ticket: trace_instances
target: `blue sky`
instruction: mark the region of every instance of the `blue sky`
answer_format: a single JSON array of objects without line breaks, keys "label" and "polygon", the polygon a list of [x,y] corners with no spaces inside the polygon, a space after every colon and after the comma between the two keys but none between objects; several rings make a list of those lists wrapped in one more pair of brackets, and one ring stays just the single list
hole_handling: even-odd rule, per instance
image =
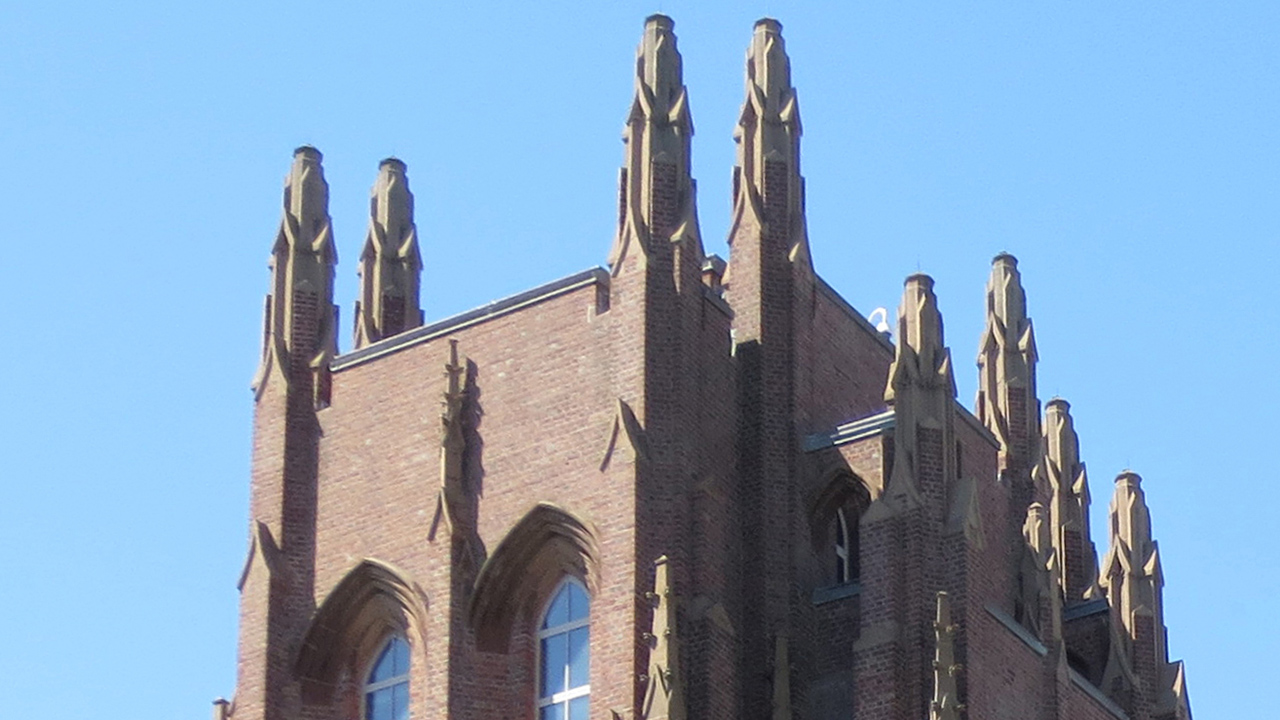
[{"label": "blue sky", "polygon": [[962,400],[971,401],[989,258],[1004,249],[1019,256],[1040,346],[1040,394],[1070,399],[1091,477],[1095,539],[1105,552],[1105,516],[1115,474],[1128,466],[1143,474],[1167,576],[1166,609],[1172,655],[1187,659],[1192,705],[1200,718],[1260,716],[1280,631],[1273,517],[1280,499],[1270,450],[1277,442],[1277,198],[1280,193],[1280,4],[1260,2],[818,3],[781,2],[409,3],[9,3],[0,3],[0,303],[8,312],[0,372],[0,640],[0,692],[11,717],[90,718],[122,711],[140,720],[207,717],[209,701],[234,689],[236,580],[246,548],[251,393],[269,251],[279,219],[281,183],[294,146],[310,142],[324,151],[339,256],[338,293],[347,348],[357,258],[378,160],[393,153],[408,163],[425,261],[423,307],[434,320],[604,262],[613,230],[622,123],[630,100],[633,53],[645,15],[659,9],[675,17],[695,124],[694,161],[707,249],[723,254],[743,57],[753,21],[767,13],[783,21],[805,124],[804,157],[813,258],[821,274],[861,311],[897,306],[903,277],[920,269],[935,276]]}]

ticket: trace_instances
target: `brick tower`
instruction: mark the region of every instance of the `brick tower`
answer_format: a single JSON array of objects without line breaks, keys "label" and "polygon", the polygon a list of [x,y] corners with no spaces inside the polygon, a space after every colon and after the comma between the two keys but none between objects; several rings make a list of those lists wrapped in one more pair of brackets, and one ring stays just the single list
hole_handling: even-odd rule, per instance
[{"label": "brick tower", "polygon": [[297,149],[285,184],[283,217],[272,254],[255,409],[249,551],[242,575],[238,679],[233,700],[215,702],[215,720],[551,719],[947,720],[996,718],[1190,720],[1183,665],[1168,660],[1160,562],[1140,479],[1128,470],[1117,478],[1109,550],[1100,565],[1088,530],[1089,486],[1069,405],[1055,397],[1042,415],[1034,378],[1038,359],[1017,259],[1002,253],[993,262],[978,360],[980,389],[973,414],[956,400],[955,371],[932,278],[918,273],[907,278],[893,334],[879,332],[816,273],[810,253],[800,155],[801,123],[780,22],[766,18],[754,26],[746,58],[746,94],[737,128],[729,262],[704,253],[690,162],[693,123],[672,19],[648,17],[637,53],[619,185],[618,225],[605,268],[592,268],[454,317],[427,322],[420,309],[422,263],[406,164],[384,159],[374,181],[350,351],[338,353],[332,277],[337,260],[319,151]]}]

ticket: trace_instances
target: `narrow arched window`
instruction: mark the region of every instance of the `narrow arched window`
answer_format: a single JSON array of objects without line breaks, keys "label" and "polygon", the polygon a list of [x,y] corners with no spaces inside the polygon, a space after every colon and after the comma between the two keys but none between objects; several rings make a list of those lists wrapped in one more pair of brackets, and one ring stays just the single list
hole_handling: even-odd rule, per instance
[{"label": "narrow arched window", "polygon": [[849,528],[844,510],[841,508],[836,510],[836,534],[834,547],[835,571],[835,583],[840,584],[850,583],[853,579],[851,557],[851,545]]},{"label": "narrow arched window", "polygon": [[364,688],[364,720],[409,720],[409,672],[410,658],[409,645],[403,637],[396,635],[386,641],[367,676]]},{"label": "narrow arched window", "polygon": [[540,676],[538,700],[539,720],[588,720],[589,684],[589,620],[590,600],[584,587],[576,579],[568,578],[560,584],[545,612],[539,632]]}]

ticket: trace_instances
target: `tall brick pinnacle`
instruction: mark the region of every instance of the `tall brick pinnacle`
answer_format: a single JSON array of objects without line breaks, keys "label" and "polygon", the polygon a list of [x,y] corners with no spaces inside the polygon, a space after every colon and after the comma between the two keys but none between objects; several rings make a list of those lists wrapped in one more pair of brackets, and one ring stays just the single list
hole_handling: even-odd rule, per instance
[{"label": "tall brick pinnacle", "polygon": [[811,270],[805,215],[804,186],[800,162],[800,141],[802,130],[796,90],[791,83],[791,69],[779,21],[765,18],[756,22],[746,59],[745,96],[734,137],[737,144],[737,162],[733,176],[733,217],[728,239],[732,251],[725,280],[741,319],[736,328],[739,339],[752,340],[762,333],[759,306],[772,289],[769,278],[772,267],[796,262]]},{"label": "tall brick pinnacle", "polygon": [[[799,173],[799,116],[780,24],[770,18],[756,22],[745,61],[746,94],[735,135],[738,149],[734,177],[734,209],[729,237],[730,257],[723,281],[726,299],[733,310],[732,330],[736,348],[739,400],[739,445],[744,448],[738,466],[745,518],[742,541],[747,556],[764,558],[763,567],[744,575],[744,594],[757,600],[744,605],[744,624],[754,630],[745,640],[743,677],[766,677],[775,670],[766,663],[791,619],[796,579],[792,560],[790,516],[800,500],[796,496],[797,402],[796,324],[800,313],[797,299],[812,291],[813,281],[804,233],[803,186]],[[783,701],[782,690],[775,687],[772,694],[748,684],[743,702],[749,718],[764,718],[765,709]],[[788,688],[785,706],[790,708],[804,689],[798,683]]]},{"label": "tall brick pinnacle", "polygon": [[[928,481],[939,511],[946,494],[944,485],[951,478],[953,437],[952,428],[953,405],[956,392],[950,352],[945,345],[942,317],[938,308],[933,279],[926,274],[918,273],[907,277],[898,318],[898,339],[895,358],[890,368],[885,400],[895,409],[895,462],[885,495],[891,501],[904,502],[909,506],[920,499],[917,494],[928,473],[937,477]],[[926,473],[931,468],[937,472]]]},{"label": "tall brick pinnacle", "polygon": [[1103,676],[1102,687],[1108,689],[1130,687],[1131,691],[1116,698],[1135,720],[1150,718],[1171,718],[1189,720],[1190,713],[1182,664],[1168,661],[1167,632],[1163,617],[1163,575],[1158,545],[1153,539],[1149,511],[1139,475],[1126,470],[1117,477],[1115,491],[1110,508],[1110,547],[1102,566],[1102,584],[1111,610],[1112,650]]},{"label": "tall brick pinnacle", "polygon": [[1091,538],[1089,523],[1090,498],[1085,464],[1080,459],[1078,442],[1068,401],[1053,397],[1046,406],[1043,440],[1043,457],[1035,472],[1038,485],[1047,485],[1050,496],[1050,519],[1055,556],[1061,573],[1066,602],[1072,603],[1091,597],[1097,592],[1096,550]]},{"label": "tall brick pinnacle", "polygon": [[[618,232],[609,257],[608,330],[618,343],[611,352],[619,370],[611,377],[611,392],[619,402],[617,420],[643,433],[645,452],[633,465],[613,468],[621,485],[632,489],[634,528],[633,557],[671,559],[657,569],[665,581],[696,598],[701,589],[692,582],[706,556],[693,556],[691,536],[700,521],[690,515],[696,479],[707,476],[708,455],[696,439],[703,395],[698,379],[706,357],[701,348],[706,327],[707,286],[701,281],[704,258],[696,209],[696,186],[690,172],[691,139],[694,131],[673,21],[662,14],[647,17],[636,55],[632,100],[623,133],[624,161],[619,178]],[[702,714],[711,695],[724,692],[690,680],[684,689],[665,684],[680,674],[674,664],[684,659],[689,678],[703,678],[717,665],[733,661],[723,650],[679,659],[674,626],[669,644],[660,646],[672,678],[655,679],[662,686],[635,686],[634,714],[645,704],[656,717]],[[687,628],[687,646],[703,648],[708,628]],[[644,676],[652,671],[642,653],[636,652],[631,673]],[[632,575],[634,593],[650,592],[643,572]],[[636,643],[643,643],[643,619],[633,627]],[[727,319],[720,319],[723,336],[727,335]]]},{"label": "tall brick pinnacle", "polygon": [[328,212],[328,186],[323,174],[321,153],[313,147],[305,146],[296,150],[283,193],[283,217],[271,256],[272,291],[267,299],[263,359],[254,387],[259,395],[271,376],[275,375],[287,384],[295,383],[301,376],[312,376],[317,401],[323,401],[329,359],[337,352],[334,332],[333,275],[337,259]]},{"label": "tall brick pinnacle", "polygon": [[297,717],[297,679],[292,672],[297,644],[314,609],[315,541],[319,434],[316,409],[328,405],[330,392],[330,362],[336,352],[335,334],[336,310],[332,302],[335,253],[328,207],[328,188],[321,165],[322,154],[312,146],[296,149],[283,192],[283,215],[271,256],[272,283],[265,310],[263,361],[254,383],[256,401],[250,513],[250,553],[241,582],[240,669],[233,713],[236,717],[265,718]]},{"label": "tall brick pinnacle", "polygon": [[[943,547],[943,534],[964,529],[949,526],[954,513],[949,503],[963,496],[957,470],[955,382],[932,278],[918,273],[907,278],[898,315],[896,352],[884,396],[894,412],[892,468],[883,493],[862,516],[863,543],[888,542],[896,549],[891,582],[884,576],[869,575],[864,586],[862,630],[887,621],[902,629],[902,646],[891,649],[891,657],[896,669],[875,681],[884,685],[858,701],[865,713],[878,703],[893,702],[911,710],[892,717],[920,717],[937,703],[941,717],[955,717],[957,695],[943,687],[943,697],[930,695],[927,679],[933,671],[928,654],[904,652],[905,647],[927,648],[939,638],[929,631],[935,608],[933,592],[940,588],[955,590],[939,580],[953,576],[955,559],[929,549]],[[955,664],[964,664],[963,648],[957,646]],[[961,550],[971,538],[967,532],[958,540]],[[869,655],[857,662],[875,662]]]},{"label": "tall brick pinnacle", "polygon": [[419,304],[420,278],[422,263],[414,220],[414,198],[409,189],[405,164],[398,159],[389,158],[381,162],[377,179],[372,190],[369,227],[359,263],[360,295],[356,310],[354,346],[358,348],[421,325],[423,320]]},{"label": "tall brick pinnacle", "polygon": [[682,75],[682,59],[678,51],[673,20],[663,15],[653,15],[646,20],[644,33],[637,52],[634,100],[623,133],[626,155],[619,182],[619,229],[608,260],[612,271],[616,276],[634,259],[636,266],[643,267],[651,253],[660,249],[660,243],[688,244],[691,248],[689,261],[701,262],[702,250],[696,211],[696,186],[690,171],[691,138],[694,132]]},{"label": "tall brick pinnacle", "polygon": [[[1027,316],[1026,299],[1015,257],[1003,252],[994,258],[987,290],[986,325],[982,336],[977,364],[979,368],[979,387],[975,413],[1000,441],[1000,471],[1025,482],[1036,463],[1039,440],[1039,409],[1036,391],[1036,349],[1031,319]],[[1018,508],[1020,514],[1026,507]]]},{"label": "tall brick pinnacle", "polygon": [[1018,575],[1020,583],[1020,601],[1015,603],[1016,615],[1048,645],[1061,640],[1061,589],[1060,574],[1052,538],[1052,529],[1048,514],[1042,504],[1035,502],[1028,507],[1022,529],[1022,537],[1025,544],[1021,571]]},{"label": "tall brick pinnacle", "polygon": [[1151,618],[1154,624],[1152,651],[1161,662],[1167,662],[1164,645],[1163,605],[1162,600],[1163,578],[1157,544],[1152,537],[1149,511],[1139,475],[1126,470],[1117,477],[1115,491],[1110,507],[1110,547],[1103,563],[1104,574],[1102,580],[1109,602],[1132,642],[1136,642],[1142,635],[1142,617]]}]

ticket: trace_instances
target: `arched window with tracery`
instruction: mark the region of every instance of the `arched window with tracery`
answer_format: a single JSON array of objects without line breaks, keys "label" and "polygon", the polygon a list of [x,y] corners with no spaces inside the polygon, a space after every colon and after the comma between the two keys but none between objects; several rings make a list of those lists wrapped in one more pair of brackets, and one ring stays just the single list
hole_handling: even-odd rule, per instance
[{"label": "arched window with tracery", "polygon": [[586,590],[576,578],[566,578],[557,588],[542,617],[542,622],[538,632],[540,665],[538,702],[539,720],[588,720],[589,687],[589,626],[590,600]]},{"label": "arched window with tracery", "polygon": [[364,720],[409,720],[409,682],[410,654],[408,642],[399,634],[388,639],[384,644],[366,677],[364,688]]}]

